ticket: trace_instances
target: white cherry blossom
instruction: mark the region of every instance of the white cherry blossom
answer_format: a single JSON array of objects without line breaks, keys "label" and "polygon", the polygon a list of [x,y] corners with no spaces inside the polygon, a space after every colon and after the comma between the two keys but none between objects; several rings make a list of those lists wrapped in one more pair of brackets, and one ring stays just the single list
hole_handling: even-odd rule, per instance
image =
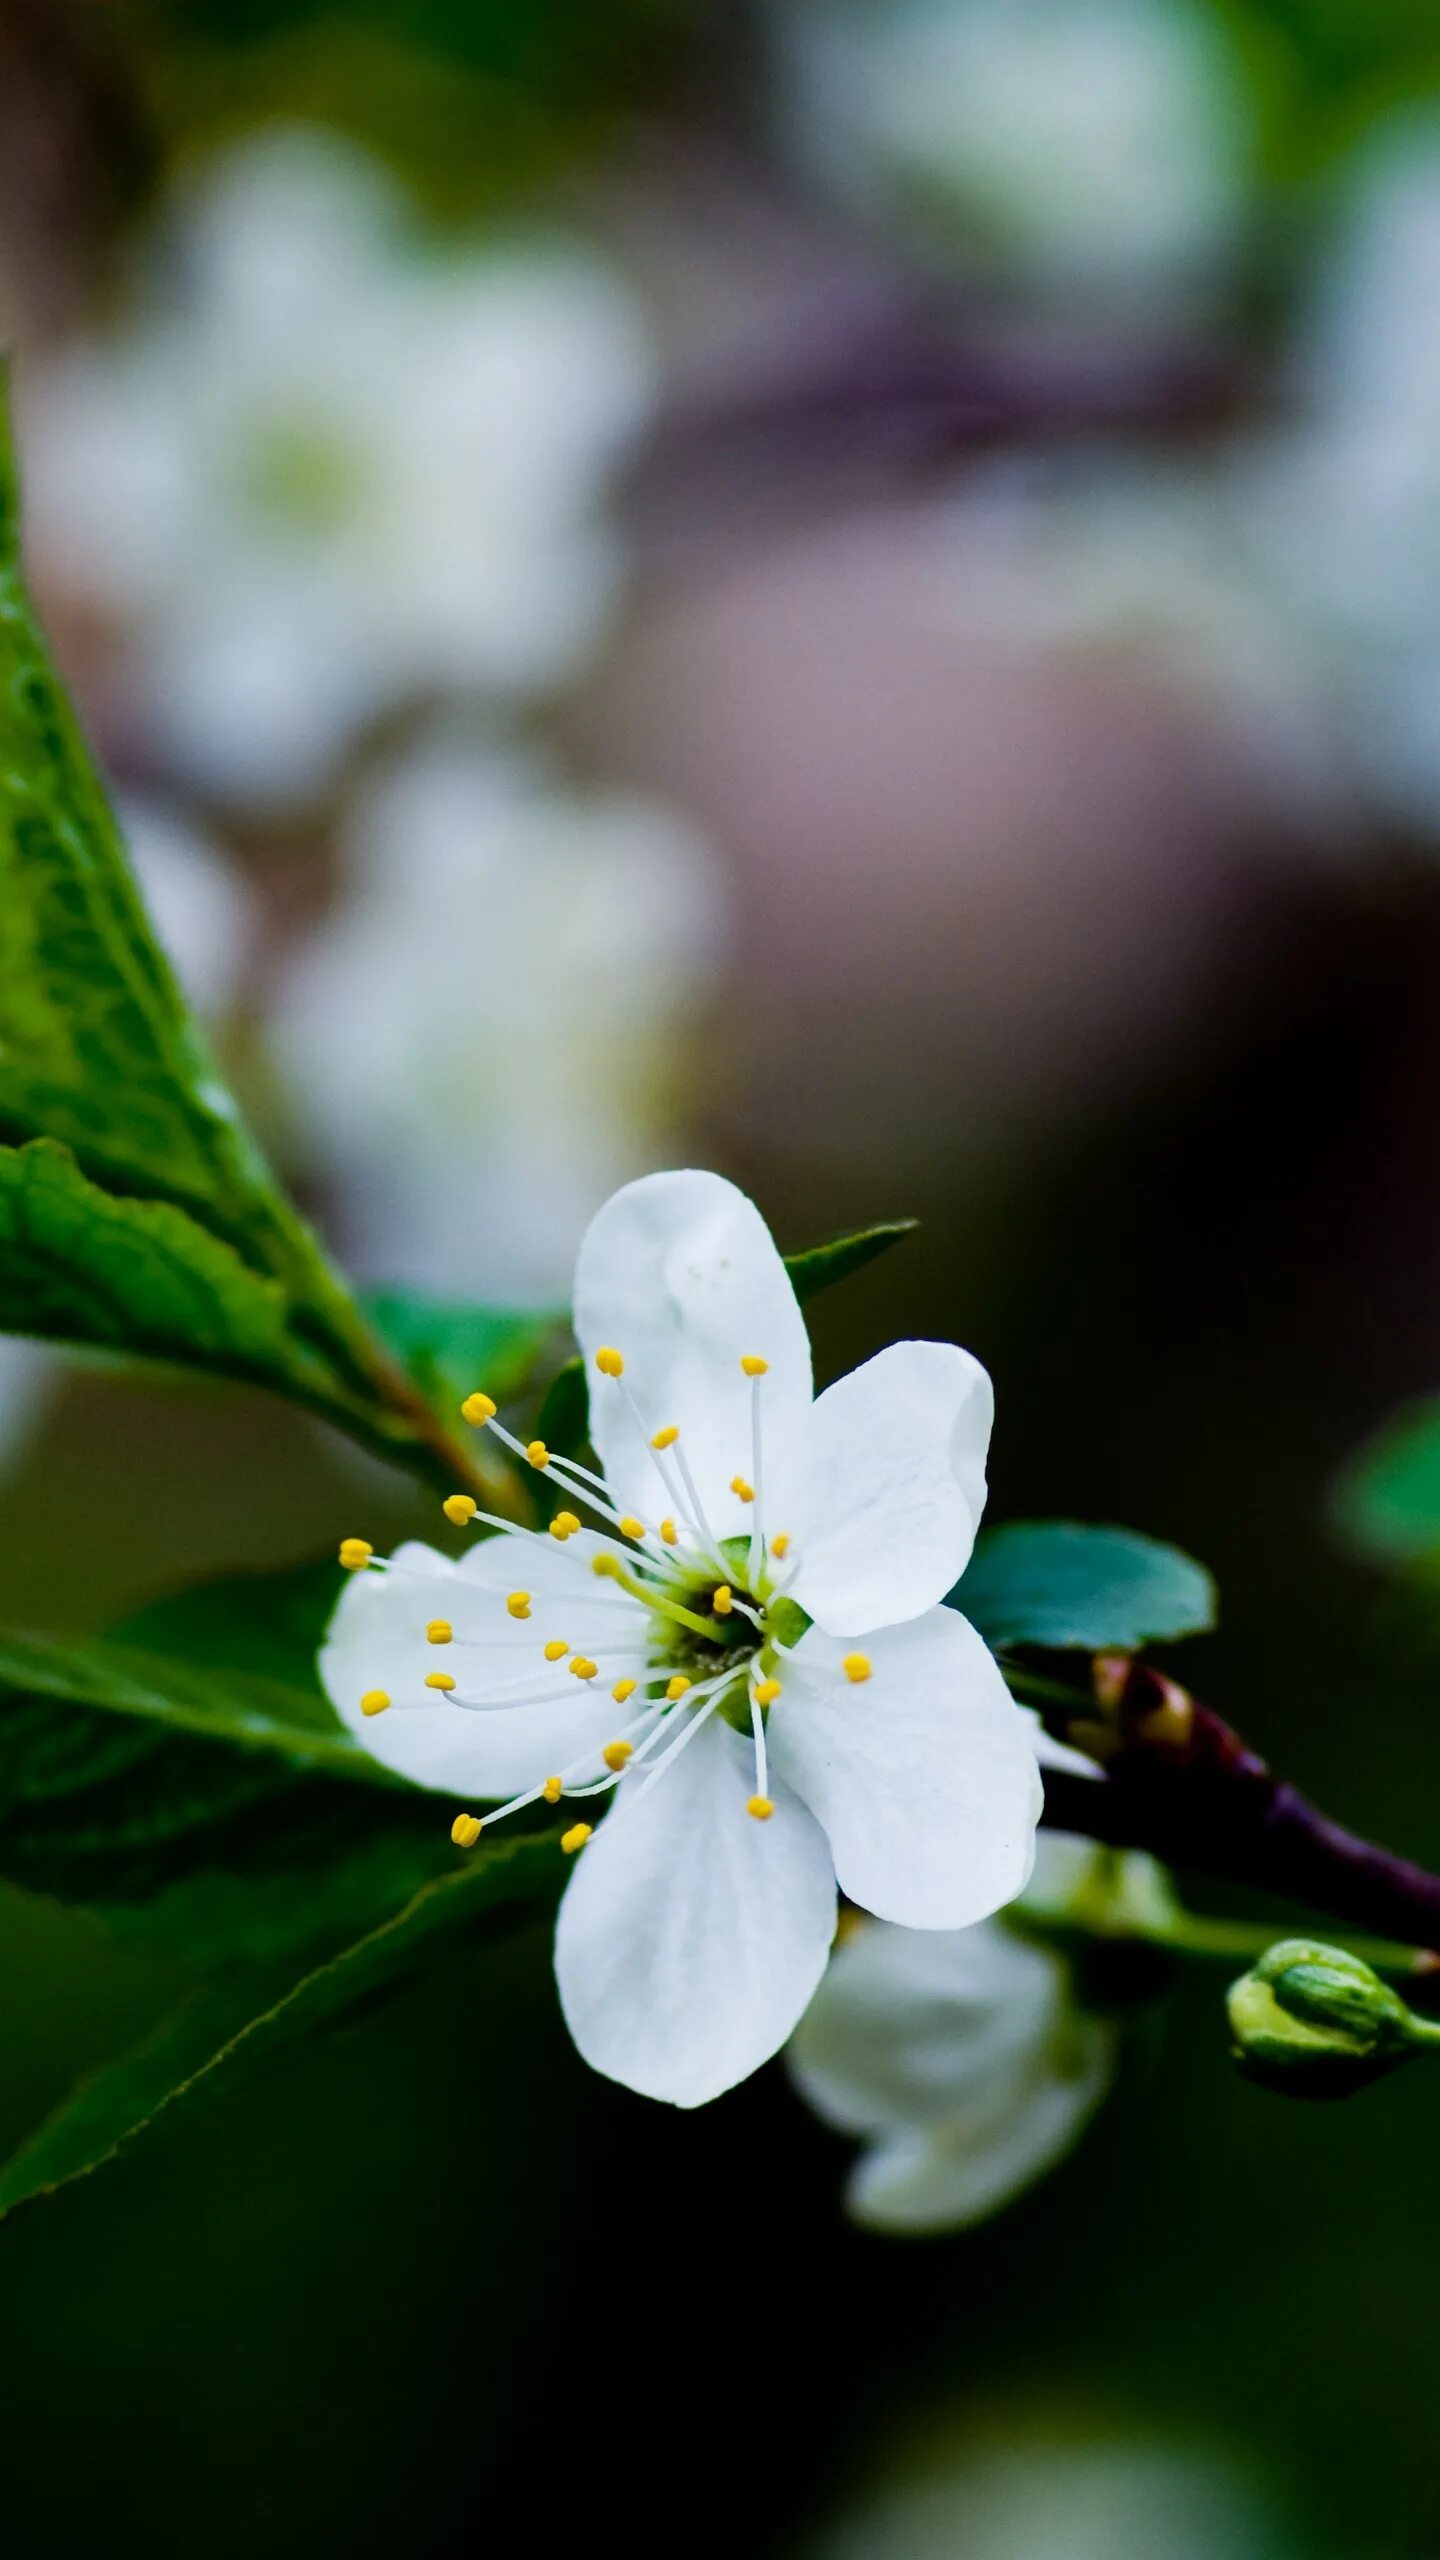
[{"label": "white cherry blossom", "polygon": [[555,1957],[561,2001],[578,2049],[595,2068],[646,2094],[693,2107],[752,2072],[794,2028],[824,1972],[836,1921],[836,1888],[880,1915],[920,1930],[960,1930],[1014,1898],[1029,1875],[1042,1796],[1031,1730],[979,1635],[943,1601],[968,1560],[984,1498],[992,1390],[980,1363],[950,1344],[899,1342],[815,1398],[807,1332],[787,1271],[753,1203],[713,1173],[654,1174],[617,1192],[586,1231],[576,1277],[574,1320],[589,1374],[591,1435],[601,1474],[510,1438],[482,1391],[465,1412],[539,1467],[564,1500],[547,1532],[481,1519],[468,1497],[451,1497],[449,1516],[497,1529],[458,1564],[416,1543],[383,1563],[359,1540],[341,1551],[354,1567],[320,1659],[326,1689],[345,1721],[397,1772],[449,1794],[510,1798],[496,1813],[459,1815],[453,1836],[468,1847],[501,1816],[563,1796],[609,1800],[604,1822],[572,1824],[561,1845],[581,1855],[559,1913]]},{"label": "white cherry blossom", "polygon": [[[857,1926],[839,1949],[788,2053],[789,2067],[800,2091],[828,2123],[865,2141],[847,2189],[848,2210],[861,2223],[898,2233],[962,2228],[999,2210],[1061,2161],[1110,2086],[1118,2043],[1114,2021],[1077,2003],[1067,1958],[994,1918],[958,1931],[921,1932],[877,1922]],[[1089,1841],[1042,1833],[1033,1884],[1048,1909],[1080,1895],[1099,1854]],[[1151,1862],[1136,1857],[1125,1866],[1147,1871]]]}]

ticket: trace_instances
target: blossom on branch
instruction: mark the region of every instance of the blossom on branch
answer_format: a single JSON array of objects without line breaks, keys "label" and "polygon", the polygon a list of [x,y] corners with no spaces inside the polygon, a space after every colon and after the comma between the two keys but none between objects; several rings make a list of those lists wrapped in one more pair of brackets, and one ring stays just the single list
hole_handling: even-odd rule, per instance
[{"label": "blossom on branch", "polygon": [[453,1836],[468,1847],[502,1815],[578,1796],[606,1819],[572,1824],[561,1846],[583,1852],[559,1914],[555,1966],[574,2041],[592,2066],[646,2094],[693,2107],[747,2076],[790,2035],[823,1974],[836,1924],[836,1885],[863,1908],[920,1930],[959,1930],[1014,1899],[1030,1873],[1042,1795],[1031,1730],[979,1635],[944,1600],[969,1558],[984,1499],[993,1392],[978,1361],[946,1343],[896,1343],[815,1398],[806,1327],[785,1267],[754,1205],[719,1176],[689,1170],[629,1184],[601,1209],[581,1244],[573,1314],[590,1379],[590,1434],[601,1472],[509,1435],[483,1392],[464,1409],[548,1479],[563,1503],[546,1530],[524,1531],[453,1496],[449,1516],[499,1530],[458,1564],[416,1543],[383,1562],[358,1540],[341,1552],[354,1567],[320,1660],[325,1687],[347,1724],[396,1771],[447,1793],[509,1798],[496,1813],[460,1815]]}]

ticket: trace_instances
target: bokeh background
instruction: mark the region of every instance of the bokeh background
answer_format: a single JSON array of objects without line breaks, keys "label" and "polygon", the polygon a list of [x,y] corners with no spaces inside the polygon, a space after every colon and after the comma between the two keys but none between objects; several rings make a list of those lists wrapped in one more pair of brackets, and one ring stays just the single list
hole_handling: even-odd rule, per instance
[{"label": "bokeh background", "polygon": [[[1337,1814],[1440,1862],[1440,1617],[1339,1536],[1335,1471],[1402,1397],[1440,1385],[1440,37],[1427,0],[277,0],[9,0],[0,18],[0,318],[15,349],[33,583],[121,800],[158,921],[266,1143],[352,1270],[461,1297],[561,1305],[583,1219],[628,1174],[697,1157],[748,1183],[787,1246],[910,1212],[921,1234],[817,1313],[827,1370],[904,1331],[967,1341],[998,1381],[992,1515],[1116,1519],[1191,1547],[1220,1577],[1223,1623],[1185,1672]],[[1409,2560],[1440,2547],[1434,2439],[1435,2093],[1421,2075],[1336,2109],[1290,2109],[1229,2075],[1214,1979],[1187,1982],[1067,2167],[979,2233],[898,2244],[841,2221],[845,2153],[774,2072],[690,2119],[587,2077],[558,2026],[541,1930],[478,1949],[0,2234],[6,2549],[305,2553],[575,2540],[842,2559],[1085,2560],[1131,2547],[1193,2560]],[[25,1622],[84,1628],[209,1571],[287,1563],[421,1518],[399,1482],[264,1398],[152,1388],[0,1344],[0,1605]],[[0,2136],[9,2141],[164,2010],[174,1979],[81,1915],[0,1893]]]}]

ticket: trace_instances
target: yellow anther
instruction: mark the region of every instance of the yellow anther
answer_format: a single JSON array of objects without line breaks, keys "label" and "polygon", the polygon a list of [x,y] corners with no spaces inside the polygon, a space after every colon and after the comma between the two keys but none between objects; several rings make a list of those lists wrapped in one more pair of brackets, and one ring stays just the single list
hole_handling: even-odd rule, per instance
[{"label": "yellow anther", "polygon": [[339,1563],[348,1571],[358,1571],[368,1564],[374,1552],[373,1547],[369,1542],[357,1537],[347,1537],[340,1543],[338,1554]]},{"label": "yellow anther", "polygon": [[634,1515],[628,1514],[621,1517],[619,1524],[620,1532],[628,1538],[634,1540],[642,1539],[645,1534],[645,1523]]},{"label": "yellow anther", "polygon": [[658,1430],[652,1437],[650,1445],[657,1451],[669,1449],[680,1437],[678,1426],[668,1425]]},{"label": "yellow anther", "polygon": [[668,1682],[666,1692],[667,1702],[677,1702],[693,1684],[686,1675],[676,1674]]},{"label": "yellow anther", "polygon": [[433,1645],[442,1645],[450,1643],[453,1639],[453,1628],[450,1622],[440,1619],[435,1619],[428,1623],[426,1629],[427,1641]]},{"label": "yellow anther", "polygon": [[572,1674],[583,1681],[596,1677],[598,1666],[592,1659],[581,1654],[576,1654],[568,1665]]},{"label": "yellow anther", "polygon": [[588,1841],[592,1835],[592,1826],[585,1823],[577,1823],[561,1836],[561,1849],[567,1855],[572,1855],[579,1851]]},{"label": "yellow anther", "polygon": [[769,1707],[782,1693],[782,1685],[779,1680],[772,1677],[763,1679],[757,1683],[753,1693],[756,1702],[763,1707]]},{"label": "yellow anther", "polygon": [[592,1572],[599,1578],[613,1578],[618,1577],[620,1570],[619,1560],[607,1550],[601,1549],[592,1558]]},{"label": "yellow anther", "polygon": [[523,1590],[517,1590],[508,1596],[506,1602],[507,1613],[515,1620],[527,1620],[531,1614],[531,1594]]},{"label": "yellow anther", "polygon": [[711,1602],[712,1613],[724,1618],[733,1612],[734,1604],[733,1592],[730,1586],[722,1584],[713,1590]]},{"label": "yellow anther", "polygon": [[558,1775],[551,1775],[544,1780],[542,1792],[545,1802],[552,1805],[559,1801],[563,1793],[563,1779]]},{"label": "yellow anther", "polygon": [[746,1809],[749,1815],[758,1820],[765,1821],[772,1816],[774,1809],[773,1800],[757,1794],[748,1800]]},{"label": "yellow anther", "polygon": [[595,1355],[595,1365],[602,1374],[612,1378],[618,1378],[623,1374],[624,1362],[621,1352],[614,1347],[606,1346],[598,1349]]},{"label": "yellow anther", "polygon": [[554,1662],[564,1658],[570,1649],[566,1640],[553,1639],[544,1645],[544,1656],[547,1661]]},{"label": "yellow anther", "polygon": [[475,1391],[466,1397],[460,1407],[463,1419],[475,1426],[482,1426],[493,1418],[498,1409],[494,1400],[481,1391]]},{"label": "yellow anther", "polygon": [[623,1704],[634,1694],[638,1684],[634,1678],[626,1678],[617,1683],[612,1691],[612,1699],[618,1704]]},{"label": "yellow anther", "polygon": [[604,1746],[601,1756],[607,1767],[613,1772],[620,1772],[633,1754],[633,1745],[623,1740],[616,1740]]},{"label": "yellow anther", "polygon": [[767,1373],[769,1364],[766,1359],[757,1355],[742,1355],[740,1361],[742,1372],[749,1378],[757,1378]]},{"label": "yellow anther", "polygon": [[479,1840],[483,1826],[481,1820],[472,1814],[462,1813],[454,1819],[450,1836],[455,1846],[468,1850]]},{"label": "yellow anther", "polygon": [[845,1675],[850,1682],[860,1684],[871,1678],[872,1666],[869,1657],[860,1652],[852,1652],[843,1658],[842,1665]]},{"label": "yellow anther", "polygon": [[664,1543],[672,1546],[676,1544],[678,1539],[678,1532],[674,1519],[666,1518],[660,1522],[660,1535]]},{"label": "yellow anther", "polygon": [[529,1463],[542,1471],[549,1463],[550,1453],[545,1443],[538,1438],[527,1444],[525,1455]]},{"label": "yellow anther", "polygon": [[743,1476],[737,1475],[730,1481],[730,1489],[741,1501],[747,1503],[754,1500],[754,1487]]},{"label": "yellow anther", "polygon": [[465,1526],[477,1511],[477,1504],[473,1498],[465,1494],[454,1494],[444,1499],[441,1507],[445,1516],[454,1526]]},{"label": "yellow anther", "polygon": [[454,1677],[444,1672],[436,1672],[425,1676],[424,1685],[429,1689],[446,1693],[453,1691],[457,1685]]},{"label": "yellow anther", "polygon": [[392,1704],[389,1694],[379,1689],[374,1689],[363,1694],[360,1701],[361,1713],[368,1717],[384,1712]]},{"label": "yellow anther", "polygon": [[580,1530],[582,1524],[578,1517],[567,1510],[562,1510],[556,1514],[549,1525],[551,1535],[562,1543]]},{"label": "yellow anther", "polygon": [[782,1532],[770,1539],[769,1544],[771,1554],[782,1560],[788,1552],[791,1543],[789,1533]]}]

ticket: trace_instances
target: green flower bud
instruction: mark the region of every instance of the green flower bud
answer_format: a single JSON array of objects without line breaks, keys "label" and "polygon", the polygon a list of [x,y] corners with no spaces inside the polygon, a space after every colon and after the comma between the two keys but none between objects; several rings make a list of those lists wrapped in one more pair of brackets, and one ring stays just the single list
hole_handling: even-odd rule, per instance
[{"label": "green flower bud", "polygon": [[1440,2043],[1440,2028],[1414,2016],[1398,1993],[1357,1956],[1318,1942],[1289,1938],[1271,1947],[1255,1967],[1233,1984],[1226,1998],[1235,2062],[1245,2076],[1286,2094],[1314,2098],[1344,2097],[1378,2079],[1421,2050]]}]

